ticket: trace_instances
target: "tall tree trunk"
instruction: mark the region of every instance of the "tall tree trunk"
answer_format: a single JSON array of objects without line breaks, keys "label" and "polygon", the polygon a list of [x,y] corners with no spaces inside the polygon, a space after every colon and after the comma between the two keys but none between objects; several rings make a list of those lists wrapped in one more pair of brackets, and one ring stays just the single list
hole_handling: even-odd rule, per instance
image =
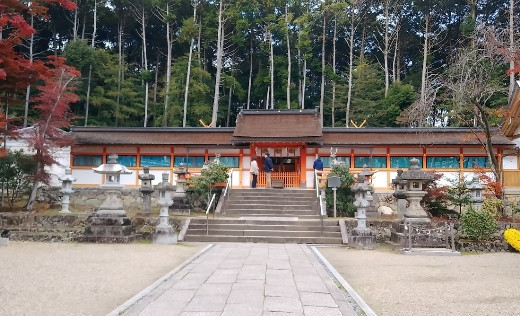
[{"label": "tall tree trunk", "polygon": [[[28,126],[28,114],[29,104],[31,89],[31,85],[27,85],[26,90],[26,92],[24,114],[23,126],[24,128]],[[34,35],[33,33],[30,37],[29,42],[29,61],[32,65],[34,56],[33,52],[34,42]],[[31,13],[31,27],[35,28],[34,27],[34,14]]]},{"label": "tall tree trunk", "polygon": [[[145,7],[143,5],[141,8],[141,34],[142,42],[143,64],[145,72],[148,74],[147,50],[146,29],[147,22],[146,17]],[[144,117],[143,127],[147,127],[148,116],[149,96],[149,82],[148,77],[146,77],[145,86],[145,101],[144,99],[145,104]]]},{"label": "tall tree trunk", "polygon": [[115,125],[117,128],[118,124],[120,115],[121,89],[123,78],[123,43],[124,21],[124,17],[119,17],[118,30],[118,73],[117,96],[116,104],[115,119]]},{"label": "tall tree trunk", "polygon": [[[333,52],[332,69],[334,74],[336,74],[336,52],[337,30],[337,16],[335,16],[334,23],[333,44]],[[335,127],[335,111],[336,89],[336,77],[332,82],[332,96],[331,113],[332,127]]]},{"label": "tall tree trunk", "polygon": [[233,86],[232,84],[229,88],[228,103],[227,110],[226,127],[229,127],[230,121],[231,106],[232,100]]},{"label": "tall tree trunk", "polygon": [[[429,52],[429,24],[430,18],[429,14],[426,14],[425,19],[425,30],[424,34],[423,53],[422,69],[421,78],[421,93],[420,98],[421,106],[424,107],[426,106],[426,95],[427,81],[426,83],[427,75],[427,60]],[[422,115],[418,127],[423,127],[424,123]]]},{"label": "tall tree trunk", "polygon": [[[350,108],[352,95],[353,79],[353,64],[354,58],[353,60],[354,52],[354,36],[356,28],[355,23],[354,10],[351,8],[350,12],[351,28],[349,36],[349,62],[348,85],[347,98],[346,113],[345,117],[346,119],[345,126],[349,128],[350,120]],[[363,49],[360,50],[363,51]]]},{"label": "tall tree trunk", "polygon": [[167,2],[166,7],[166,16],[165,20],[166,26],[167,53],[166,77],[166,81],[164,105],[164,113],[163,126],[166,127],[168,126],[169,96],[170,92],[171,74],[172,52],[172,45],[173,47],[172,39],[173,35],[171,30],[172,26],[169,17],[169,5]]},{"label": "tall tree trunk", "polygon": [[[32,185],[29,195],[28,201],[25,207],[26,211],[32,211],[34,207],[34,203],[36,199],[37,191],[40,184],[39,180],[35,180]],[[40,174],[42,171],[42,164],[38,159],[36,166],[36,174]],[[37,151],[36,156],[39,156],[39,153]]]},{"label": "tall tree trunk", "polygon": [[250,57],[249,68],[248,87],[248,91],[247,100],[246,109],[250,109],[251,97],[252,80],[253,64],[253,43],[252,36],[250,36],[250,48],[249,53]]},{"label": "tall tree trunk", "polygon": [[[87,85],[87,90],[85,106],[85,117],[84,126],[88,126],[88,122],[89,108],[90,98],[91,82],[93,65],[91,63],[89,66],[89,71]],[[93,15],[94,13],[93,24],[93,30],[92,35],[91,48],[94,49],[95,45],[95,40],[97,28],[97,0],[94,0],[94,10]]]},{"label": "tall tree trunk", "polygon": [[216,63],[215,86],[212,113],[212,118],[211,127],[216,127],[218,116],[218,111],[220,88],[221,75],[222,67],[223,45],[224,39],[223,28],[223,0],[220,0],[219,3],[218,25],[217,34],[217,50]]},{"label": "tall tree trunk", "polygon": [[399,28],[396,29],[394,51],[392,66],[392,81],[396,82],[400,82],[400,62],[399,64],[400,59],[398,55],[399,55]]},{"label": "tall tree trunk", "polygon": [[78,5],[74,11],[73,31],[73,40],[77,40],[78,38]]},{"label": "tall tree trunk", "polygon": [[[515,50],[515,44],[514,35],[515,31],[514,24],[514,10],[515,0],[510,0],[509,9],[509,39],[510,53],[512,54]],[[513,94],[514,89],[515,85],[515,75],[513,71],[509,74],[509,76],[510,82],[508,95],[510,99]],[[514,69],[515,64],[513,59],[511,57],[510,64],[510,69]]]},{"label": "tall tree trunk", "polygon": [[153,101],[156,102],[157,102],[158,90],[158,82],[159,70],[160,54],[157,54],[156,62],[155,75],[154,82]]},{"label": "tall tree trunk", "polygon": [[270,108],[274,110],[274,45],[271,30],[268,30],[269,43],[270,47],[270,98]]},{"label": "tall tree trunk", "polygon": [[[183,127],[186,127],[187,115],[188,104],[189,88],[190,83],[191,67],[192,56],[193,54],[194,37],[192,37],[190,41],[189,54],[187,69],[186,82],[185,87],[184,100],[183,121]],[[193,17],[195,23],[196,21],[197,3],[196,1],[192,1],[193,11]]]},{"label": "tall tree trunk", "polygon": [[390,46],[389,35],[390,30],[389,29],[389,22],[390,18],[389,14],[390,0],[385,0],[384,7],[385,22],[384,39],[384,47],[383,52],[384,64],[385,86],[385,94],[384,92],[385,99],[388,95],[388,93],[390,82],[389,78],[390,76],[389,71],[388,58]]},{"label": "tall tree trunk", "polygon": [[305,100],[306,82],[307,64],[307,60],[304,58],[302,70],[302,88],[301,105],[302,109],[305,109]]},{"label": "tall tree trunk", "polygon": [[[303,109],[302,100],[302,77],[300,76],[298,76],[298,105],[300,105]],[[302,64],[301,60],[302,60],[301,50],[298,46],[297,52],[297,56],[298,68],[299,71],[301,68],[301,64]],[[300,37],[301,39],[299,32],[298,33],[298,42],[300,42]]]},{"label": "tall tree trunk", "polygon": [[322,28],[322,34],[321,65],[321,74],[320,97],[320,101],[319,105],[320,113],[321,126],[323,127],[324,125],[324,105],[325,83],[325,42],[326,36],[325,32],[326,24],[326,13],[324,9],[323,13]]},{"label": "tall tree trunk", "polygon": [[290,92],[291,84],[291,60],[290,39],[290,28],[288,18],[288,4],[286,4],[285,9],[285,21],[287,28],[286,38],[287,46],[287,65],[288,63],[287,70],[287,82],[286,93],[287,109],[291,108]]}]

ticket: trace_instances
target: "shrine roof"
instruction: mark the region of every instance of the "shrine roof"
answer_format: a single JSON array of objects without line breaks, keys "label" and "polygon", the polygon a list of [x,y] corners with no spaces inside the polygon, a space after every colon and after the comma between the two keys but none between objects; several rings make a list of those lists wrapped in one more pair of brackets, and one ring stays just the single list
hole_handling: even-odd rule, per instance
[{"label": "shrine roof", "polygon": [[233,144],[240,144],[254,142],[302,142],[320,144],[323,142],[323,136],[321,122],[320,118],[316,110],[243,110],[237,115],[236,127],[231,140]]}]

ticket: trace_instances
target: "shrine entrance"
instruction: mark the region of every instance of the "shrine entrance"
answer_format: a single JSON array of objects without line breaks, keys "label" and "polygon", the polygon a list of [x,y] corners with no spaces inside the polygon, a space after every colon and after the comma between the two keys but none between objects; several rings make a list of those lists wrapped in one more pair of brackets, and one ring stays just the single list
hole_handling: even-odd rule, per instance
[{"label": "shrine entrance", "polygon": [[266,176],[263,170],[264,160],[264,153],[269,152],[273,162],[274,170],[271,174],[271,180],[278,180],[283,181],[283,187],[296,188],[301,188],[302,176],[301,169],[305,170],[305,166],[301,166],[306,162],[300,158],[304,147],[302,144],[281,144],[275,147],[272,145],[264,145],[252,147],[252,152],[256,153],[260,171],[257,185],[260,187],[266,187]]}]

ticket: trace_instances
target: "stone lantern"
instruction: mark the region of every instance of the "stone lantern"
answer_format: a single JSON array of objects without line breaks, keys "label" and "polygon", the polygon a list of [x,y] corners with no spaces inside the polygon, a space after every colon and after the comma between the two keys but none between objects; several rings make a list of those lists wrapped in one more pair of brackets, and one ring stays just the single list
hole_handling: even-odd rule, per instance
[{"label": "stone lantern", "polygon": [[61,201],[62,205],[62,209],[58,213],[67,214],[71,213],[69,209],[70,197],[70,195],[74,192],[72,189],[72,182],[78,180],[74,178],[71,174],[71,169],[67,167],[65,170],[65,174],[63,176],[59,177],[59,180],[62,181],[62,189],[59,191],[63,194],[62,197]]},{"label": "stone lantern", "polygon": [[478,176],[474,176],[471,183],[466,187],[471,191],[471,194],[470,201],[474,209],[479,210],[482,206],[483,201],[484,203],[483,191],[485,187],[479,180]]},{"label": "stone lantern", "polygon": [[370,204],[371,203],[367,200],[367,196],[372,189],[370,185],[365,180],[365,175],[361,172],[358,176],[357,181],[352,187],[352,190],[355,194],[354,206],[356,206],[357,210],[356,216],[357,220],[357,227],[353,229],[351,233],[348,237],[349,243],[353,243],[357,248],[372,249],[375,242],[375,236],[373,236],[370,229],[366,225],[366,220],[367,216],[366,211]]},{"label": "stone lantern", "polygon": [[143,169],[143,173],[138,176],[141,181],[141,188],[139,188],[139,190],[143,195],[143,212],[146,213],[150,213],[151,207],[151,196],[154,191],[154,189],[152,185],[152,180],[156,179],[154,175],[149,173],[149,167],[144,165]]},{"label": "stone lantern", "polygon": [[173,244],[177,243],[177,235],[174,231],[173,227],[169,223],[169,216],[168,209],[173,203],[170,192],[173,191],[173,186],[169,182],[169,173],[162,173],[162,182],[157,185],[156,187],[159,192],[159,197],[158,204],[160,207],[159,224],[156,226],[154,240],[155,243],[166,244]]},{"label": "stone lantern", "polygon": [[366,211],[367,213],[367,217],[376,217],[380,216],[376,209],[373,202],[374,199],[373,194],[374,190],[372,186],[370,185],[372,177],[374,174],[374,172],[370,170],[366,164],[364,164],[363,167],[362,171],[358,174],[358,177],[363,175],[364,181],[367,185],[368,185],[369,189],[366,193],[366,197],[365,197],[369,204]]},{"label": "stone lantern", "polygon": [[396,178],[391,181],[394,187],[394,191],[393,195],[397,200],[397,213],[398,219],[403,219],[407,204],[406,195],[407,181],[402,178],[403,170],[398,168]]},{"label": "stone lantern", "polygon": [[132,172],[123,165],[119,164],[117,160],[118,158],[118,154],[113,154],[109,156],[109,161],[105,164],[103,164],[96,168],[93,168],[94,172],[104,175],[105,179],[105,184],[100,185],[100,188],[104,189],[109,195],[102,204],[97,212],[98,215],[107,215],[126,216],[123,204],[119,196],[121,191],[124,186],[120,183],[120,174],[131,174]]},{"label": "stone lantern", "polygon": [[105,183],[99,186],[107,196],[93,216],[90,219],[90,225],[87,225],[82,239],[85,241],[104,242],[129,242],[136,239],[135,229],[130,220],[126,215],[123,203],[119,196],[122,190],[123,186],[120,182],[120,174],[131,174],[132,172],[122,165],[118,163],[116,154],[111,154],[107,163],[93,169],[95,173],[102,174],[105,178]]},{"label": "stone lantern", "polygon": [[433,176],[430,174],[420,169],[419,164],[419,160],[413,157],[410,161],[410,168],[401,174],[401,180],[406,182],[406,190],[405,195],[409,203],[407,208],[405,210],[403,222],[408,223],[431,223],[426,212],[420,204],[420,201],[427,192],[423,190],[423,186],[427,184],[433,180]]},{"label": "stone lantern", "polygon": [[176,190],[173,195],[173,204],[170,208],[173,214],[182,215],[189,215],[191,212],[191,206],[184,187],[187,180],[187,172],[183,163],[181,163],[177,169],[172,172],[177,175]]}]

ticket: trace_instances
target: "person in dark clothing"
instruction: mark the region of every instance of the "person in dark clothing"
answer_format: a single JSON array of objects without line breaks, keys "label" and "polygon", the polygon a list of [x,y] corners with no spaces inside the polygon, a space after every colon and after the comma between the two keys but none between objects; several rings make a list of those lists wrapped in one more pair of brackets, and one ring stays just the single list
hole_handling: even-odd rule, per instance
[{"label": "person in dark clothing", "polygon": [[316,158],[313,164],[313,168],[316,170],[321,171],[323,171],[323,162],[318,154],[317,156],[316,154]]},{"label": "person in dark clothing", "polygon": [[271,173],[274,169],[273,163],[269,153],[267,151],[264,155],[264,159],[263,170],[265,171],[266,175],[266,187],[269,188],[271,187]]}]

